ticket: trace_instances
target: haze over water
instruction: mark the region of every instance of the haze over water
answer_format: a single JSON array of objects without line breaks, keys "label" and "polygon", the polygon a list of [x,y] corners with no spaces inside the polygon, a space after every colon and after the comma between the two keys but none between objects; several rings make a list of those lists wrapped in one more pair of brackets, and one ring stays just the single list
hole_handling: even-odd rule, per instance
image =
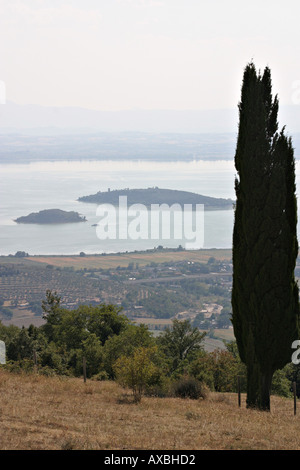
[{"label": "haze over water", "polygon": [[[77,254],[81,251],[88,253],[117,252],[149,249],[161,244],[165,247],[177,247],[183,240],[98,240],[96,233],[96,228],[92,226],[100,220],[96,213],[97,205],[78,202],[78,197],[110,189],[157,187],[195,192],[202,195],[234,199],[234,168],[232,162],[224,161],[159,162],[143,161],[64,161],[60,162],[38,162],[26,164],[0,164],[0,190],[1,206],[0,210],[1,244],[0,253],[4,255],[13,254],[17,251],[25,251],[31,254]],[[204,247],[230,248],[233,219],[233,210],[205,212]],[[88,222],[76,224],[50,225],[33,225],[15,224],[14,218],[41,210],[55,208],[69,211],[74,210],[87,217]]]},{"label": "haze over water", "polygon": [[[98,240],[94,224],[100,221],[96,213],[97,205],[77,201],[78,197],[112,189],[159,187],[193,192],[207,196],[235,199],[234,188],[235,171],[233,161],[210,161],[173,162],[113,161],[83,161],[39,162],[27,164],[0,164],[0,196],[1,200],[0,215],[0,255],[14,254],[18,251],[25,251],[32,255],[37,254],[78,254],[82,251],[88,254],[131,251],[148,249],[161,245],[165,247],[176,247],[180,244],[184,245],[184,240]],[[233,223],[233,209],[223,211],[206,211],[204,221],[204,248],[231,248]],[[50,225],[34,225],[16,224],[13,219],[30,213],[52,208],[57,208],[68,211],[74,210],[87,217],[87,222],[74,224]],[[298,164],[296,165],[298,182],[299,178]]]}]

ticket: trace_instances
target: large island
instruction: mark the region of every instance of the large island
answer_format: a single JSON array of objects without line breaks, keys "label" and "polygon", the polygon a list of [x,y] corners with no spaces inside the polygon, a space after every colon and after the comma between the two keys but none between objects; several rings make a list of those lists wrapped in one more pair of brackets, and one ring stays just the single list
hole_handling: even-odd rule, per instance
[{"label": "large island", "polygon": [[37,213],[32,213],[26,216],[19,217],[14,221],[18,223],[29,224],[61,224],[70,223],[85,222],[86,218],[74,211],[69,212],[58,209],[50,209],[46,210],[43,210]]},{"label": "large island", "polygon": [[178,204],[182,207],[186,204],[203,204],[205,210],[229,210],[233,208],[234,201],[230,199],[217,198],[201,195],[186,191],[155,188],[138,189],[109,190],[105,192],[100,191],[93,195],[79,197],[77,201],[99,204],[111,204],[115,206],[119,205],[119,196],[127,196],[127,205],[142,204],[149,208],[153,204],[166,204],[170,206],[174,204]]}]

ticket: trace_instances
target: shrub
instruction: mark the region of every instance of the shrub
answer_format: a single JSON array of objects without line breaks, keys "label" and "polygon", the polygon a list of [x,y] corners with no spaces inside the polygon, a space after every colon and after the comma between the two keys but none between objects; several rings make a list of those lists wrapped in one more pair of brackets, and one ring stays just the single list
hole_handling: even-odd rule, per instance
[{"label": "shrub", "polygon": [[145,387],[145,395],[153,397],[162,398],[164,398],[172,396],[172,385],[171,380],[170,378],[165,376],[161,373],[158,379],[159,380],[155,380],[155,383],[150,384]]},{"label": "shrub", "polygon": [[96,374],[95,374],[91,376],[91,380],[98,381],[104,381],[109,380],[109,376],[105,370],[101,370],[101,371]]},{"label": "shrub", "polygon": [[184,377],[173,384],[173,392],[176,397],[184,398],[197,399],[201,398],[206,399],[208,394],[208,390],[207,386],[203,383],[192,377]]},{"label": "shrub", "polygon": [[290,397],[292,396],[291,391],[291,383],[288,378],[287,378],[284,370],[276,370],[273,376],[271,390],[271,394],[286,397]]},{"label": "shrub", "polygon": [[32,360],[26,359],[22,359],[24,360],[16,361],[7,361],[5,365],[3,367],[10,372],[17,373],[17,374],[28,373],[32,373],[34,370],[34,363]]},{"label": "shrub", "polygon": [[132,356],[121,356],[116,362],[114,368],[117,380],[123,387],[127,387],[132,390],[135,401],[139,402],[143,393],[144,393],[147,386],[155,385],[159,378],[159,372],[158,368],[154,363],[156,353],[157,355],[157,350],[155,347],[149,348],[140,347],[135,349]]}]

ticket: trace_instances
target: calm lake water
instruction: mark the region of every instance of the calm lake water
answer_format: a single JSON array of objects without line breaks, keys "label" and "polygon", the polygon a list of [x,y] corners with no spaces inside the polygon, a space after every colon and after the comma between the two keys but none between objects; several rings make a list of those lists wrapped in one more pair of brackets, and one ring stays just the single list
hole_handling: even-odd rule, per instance
[{"label": "calm lake water", "polygon": [[[184,190],[208,196],[234,199],[234,181],[235,171],[233,162],[225,161],[164,162],[102,161],[64,161],[60,162],[38,162],[27,164],[0,164],[0,255],[13,254],[17,251],[25,251],[32,255],[37,254],[77,254],[83,251],[88,254],[118,252],[149,249],[159,245],[166,247],[177,247],[180,243],[184,246],[186,238],[176,239],[100,240],[97,236],[95,224],[99,222],[96,205],[78,202],[78,197],[110,189],[157,187],[162,188]],[[233,221],[233,210],[204,212],[204,248],[231,248]],[[75,210],[86,217],[87,222],[74,224],[52,225],[33,225],[15,224],[14,218],[44,209],[58,208],[66,211]]]}]

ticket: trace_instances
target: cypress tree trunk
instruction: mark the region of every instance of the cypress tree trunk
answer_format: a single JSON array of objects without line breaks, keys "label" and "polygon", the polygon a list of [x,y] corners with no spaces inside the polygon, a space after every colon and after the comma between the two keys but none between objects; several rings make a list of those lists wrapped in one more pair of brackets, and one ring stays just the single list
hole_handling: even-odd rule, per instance
[{"label": "cypress tree trunk", "polygon": [[271,391],[272,379],[273,373],[269,372],[265,372],[267,373],[261,374],[261,385],[260,383],[261,388],[260,399],[259,408],[263,410],[270,410],[270,397]]},{"label": "cypress tree trunk", "polygon": [[263,75],[257,74],[254,64],[249,64],[244,72],[241,100],[239,107],[240,121],[235,160],[237,175],[235,184],[236,200],[233,240],[233,257],[232,322],[240,356],[247,367],[247,406],[266,410],[270,410],[270,392],[273,373],[291,361],[291,345],[294,340],[299,338],[299,313],[298,288],[294,275],[295,264],[298,253],[297,229],[297,208],[295,189],[294,155],[291,140],[286,137],[283,129],[279,134],[277,121],[278,107],[278,100],[272,98],[270,69],[266,68]]}]

